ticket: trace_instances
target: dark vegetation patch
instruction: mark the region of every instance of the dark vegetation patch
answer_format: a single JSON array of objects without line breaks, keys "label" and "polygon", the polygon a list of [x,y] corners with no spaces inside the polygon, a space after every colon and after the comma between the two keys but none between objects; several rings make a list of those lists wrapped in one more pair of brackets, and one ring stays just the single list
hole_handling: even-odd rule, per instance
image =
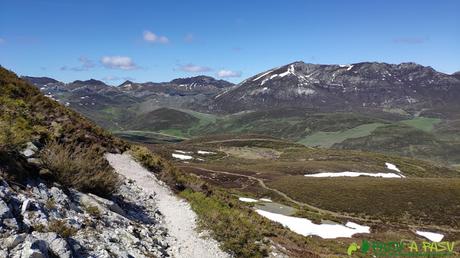
[{"label": "dark vegetation patch", "polygon": [[299,201],[305,202],[324,209],[365,217],[366,216],[388,222],[395,222],[403,224],[413,224],[422,226],[441,225],[460,229],[460,206],[456,204],[460,203],[460,179],[424,178],[389,179],[361,177],[357,178],[308,178],[301,176],[287,176],[268,183],[271,186],[286,193],[291,197]]},{"label": "dark vegetation patch", "polygon": [[129,122],[129,128],[137,130],[157,131],[169,129],[186,129],[192,126],[199,121],[199,119],[189,114],[174,109],[164,108],[160,108],[153,111],[137,116],[136,118]]}]

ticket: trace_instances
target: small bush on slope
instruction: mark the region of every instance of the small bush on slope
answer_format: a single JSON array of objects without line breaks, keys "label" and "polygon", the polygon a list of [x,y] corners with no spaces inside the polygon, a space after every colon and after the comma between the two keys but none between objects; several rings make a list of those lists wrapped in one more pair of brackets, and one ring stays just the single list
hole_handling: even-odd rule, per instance
[{"label": "small bush on slope", "polygon": [[106,196],[113,192],[118,185],[119,181],[118,177],[104,157],[95,149],[82,147],[75,144],[61,144],[55,141],[50,141],[40,153],[40,157],[43,167],[50,170],[54,179],[66,187],[73,187],[84,192],[91,192],[98,195]]}]

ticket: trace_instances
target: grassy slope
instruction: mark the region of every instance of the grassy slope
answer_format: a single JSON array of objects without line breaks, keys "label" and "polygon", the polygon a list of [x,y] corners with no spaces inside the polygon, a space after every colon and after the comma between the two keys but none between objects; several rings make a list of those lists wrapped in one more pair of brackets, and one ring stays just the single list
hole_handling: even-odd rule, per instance
[{"label": "grassy slope", "polygon": [[[232,115],[218,116],[191,111],[176,109],[174,116],[170,116],[169,120],[192,116],[194,119],[183,119],[187,127],[179,127],[157,120],[152,122],[160,122],[154,126],[143,126],[143,130],[160,132],[174,136],[189,138],[205,135],[226,134],[262,134],[297,141],[308,146],[334,147],[348,149],[358,149],[395,154],[450,163],[460,163],[460,156],[455,155],[460,148],[460,134],[451,120],[441,120],[437,118],[419,117],[411,119],[399,114],[371,114],[337,113],[315,113],[310,110],[294,110],[288,109],[247,112]],[[140,118],[140,123],[149,123]]]},{"label": "grassy slope", "polygon": [[97,147],[101,149],[110,150],[116,148],[123,148],[127,146],[112,135],[79,114],[48,98],[43,96],[38,89],[19,78],[13,73],[5,69],[0,67],[0,95],[2,108],[0,110],[0,123],[5,124],[12,123],[15,133],[21,136],[17,143],[20,144],[29,141],[36,141],[44,143],[44,141],[52,139],[64,140],[69,143],[76,142],[85,145]]},{"label": "grassy slope", "polygon": [[[33,86],[18,77],[13,73],[0,67],[0,156],[3,161],[0,165],[0,171],[8,180],[19,181],[38,176],[39,172],[50,182],[57,182],[66,187],[72,187],[85,192],[91,192],[102,196],[110,195],[118,183],[118,177],[103,156],[106,151],[121,151],[127,148],[127,144],[121,141],[75,112],[68,109],[59,103],[44,96]],[[27,142],[32,142],[41,149],[36,158],[40,160],[40,165],[32,164],[26,161],[24,157],[19,153]]]},{"label": "grassy slope", "polygon": [[314,133],[298,141],[298,142],[307,146],[313,146],[330,147],[336,143],[339,143],[345,140],[355,138],[364,137],[370,135],[374,130],[380,126],[385,125],[381,123],[372,123],[368,124],[360,125],[356,127],[342,131],[334,132],[322,132],[322,131]]},{"label": "grassy slope", "polygon": [[[390,124],[392,125],[378,127],[368,136],[346,140],[336,144],[332,147],[347,149],[356,149],[395,154],[406,156],[413,157],[442,162],[456,163],[460,162],[460,143],[453,141],[447,141],[443,139],[435,132],[429,132],[412,127],[403,123]],[[431,127],[424,122],[413,122],[426,130]]]},{"label": "grassy slope", "polygon": [[441,121],[441,119],[437,118],[430,118],[422,117],[419,117],[408,120],[406,120],[400,121],[405,124],[413,127],[420,130],[427,132],[432,132],[436,124],[440,123]]}]

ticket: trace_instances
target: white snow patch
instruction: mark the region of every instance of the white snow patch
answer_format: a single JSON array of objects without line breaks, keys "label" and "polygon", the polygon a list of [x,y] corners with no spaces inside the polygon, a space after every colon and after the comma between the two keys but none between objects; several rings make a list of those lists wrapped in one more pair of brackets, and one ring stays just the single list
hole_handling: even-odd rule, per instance
[{"label": "white snow patch", "polygon": [[251,198],[241,197],[239,197],[239,200],[243,202],[254,203],[252,202],[257,202],[259,201]]},{"label": "white snow patch", "polygon": [[178,154],[177,153],[173,153],[172,156],[172,157],[183,160],[188,160],[193,159],[193,157],[188,155]]},{"label": "white snow patch", "polygon": [[287,71],[277,75],[280,77],[283,77],[290,74],[295,74],[295,69],[294,65],[290,65],[287,70]]},{"label": "white snow patch", "polygon": [[262,198],[258,200],[261,200],[259,201],[268,202],[272,202],[272,200],[267,198]]},{"label": "white snow patch", "polygon": [[212,152],[199,150],[196,152],[199,154],[205,155],[212,154],[217,154],[214,152]]},{"label": "white snow patch", "polygon": [[376,173],[356,172],[351,172],[347,171],[345,172],[327,172],[311,174],[306,174],[303,176],[310,177],[351,177],[368,176],[372,177],[391,178],[401,178],[405,176],[393,173]]},{"label": "white snow patch", "polygon": [[349,222],[345,225],[335,224],[316,224],[309,220],[305,218],[301,218],[283,215],[269,212],[261,210],[255,210],[258,214],[271,220],[280,223],[284,226],[295,232],[304,236],[315,235],[327,239],[331,239],[341,237],[352,237],[352,235],[359,233],[370,233],[370,227],[366,226],[359,225],[355,223]]},{"label": "white snow patch", "polygon": [[270,70],[266,72],[254,79],[251,81],[256,81],[260,79],[268,74],[274,70]]},{"label": "white snow patch", "polygon": [[430,232],[424,231],[416,231],[416,235],[417,234],[426,238],[430,240],[431,241],[436,242],[440,242],[444,237],[444,235],[443,234]]},{"label": "white snow patch", "polygon": [[401,173],[401,172],[397,166],[391,163],[387,162],[385,164],[388,169],[396,171],[400,173]]},{"label": "white snow patch", "polygon": [[189,151],[175,150],[175,152],[185,154],[190,154],[194,152]]}]

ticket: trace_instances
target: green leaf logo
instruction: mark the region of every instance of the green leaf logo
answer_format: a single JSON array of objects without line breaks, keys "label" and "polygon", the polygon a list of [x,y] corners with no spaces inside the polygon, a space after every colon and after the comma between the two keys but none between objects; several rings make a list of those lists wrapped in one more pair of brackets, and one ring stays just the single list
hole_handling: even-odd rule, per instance
[{"label": "green leaf logo", "polygon": [[368,241],[366,240],[362,240],[361,248],[361,252],[364,254],[368,252],[367,251],[370,249],[370,245]]},{"label": "green leaf logo", "polygon": [[347,250],[347,253],[350,257],[353,253],[353,252],[357,251],[359,248],[359,246],[355,243],[351,243]]}]

